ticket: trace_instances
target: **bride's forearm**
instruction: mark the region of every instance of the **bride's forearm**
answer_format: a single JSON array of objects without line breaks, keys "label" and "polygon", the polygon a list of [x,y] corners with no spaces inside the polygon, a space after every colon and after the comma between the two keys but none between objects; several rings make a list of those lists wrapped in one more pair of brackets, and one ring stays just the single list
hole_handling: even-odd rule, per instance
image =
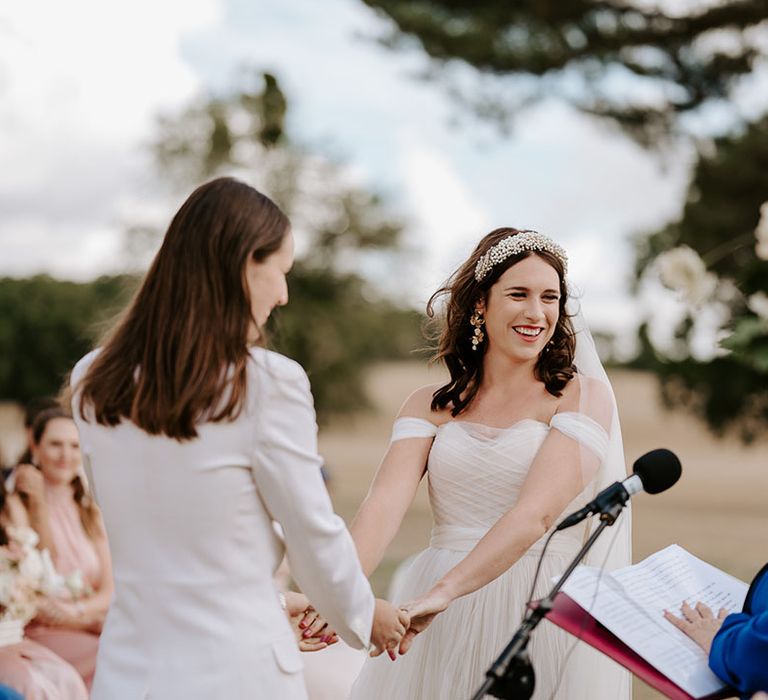
[{"label": "bride's forearm", "polygon": [[513,510],[502,517],[485,535],[461,562],[446,573],[434,587],[434,591],[445,597],[451,601],[480,589],[508,570],[548,529],[544,520],[534,513],[524,513]]},{"label": "bride's forearm", "polygon": [[375,498],[370,494],[362,504],[350,527],[350,532],[355,543],[360,561],[365,575],[370,576],[380,563],[387,548],[396,534],[405,512],[405,508],[400,515],[397,509],[387,505],[382,498]]},{"label": "bride's forearm", "polygon": [[391,444],[374,478],[370,490],[355,517],[350,528],[364,572],[368,576],[378,567],[388,546],[394,538],[407,511],[413,501],[424,473],[431,440],[414,439],[401,441]]}]

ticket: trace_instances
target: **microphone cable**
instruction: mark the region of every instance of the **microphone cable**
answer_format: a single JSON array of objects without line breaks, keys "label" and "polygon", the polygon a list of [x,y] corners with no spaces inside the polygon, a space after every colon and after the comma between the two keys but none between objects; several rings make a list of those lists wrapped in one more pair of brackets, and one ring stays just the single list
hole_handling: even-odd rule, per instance
[{"label": "microphone cable", "polygon": [[526,604],[526,609],[528,609],[533,600],[534,592],[538,577],[539,576],[545,553],[553,536],[558,532],[555,527],[550,533],[546,540],[538,559],[529,595]]},{"label": "microphone cable", "polygon": [[[578,632],[574,637],[563,659],[558,676],[557,682],[547,700],[554,700],[555,697],[560,687],[567,668],[567,666],[576,647],[581,640],[586,628],[588,621],[587,614],[582,619]],[[590,616],[596,600],[607,562],[619,534],[618,527],[613,533],[608,547],[606,551],[602,562],[598,568],[599,572],[597,578],[592,598],[586,612]],[[567,634],[564,630],[563,634]],[[619,516],[624,513],[624,510]]]}]

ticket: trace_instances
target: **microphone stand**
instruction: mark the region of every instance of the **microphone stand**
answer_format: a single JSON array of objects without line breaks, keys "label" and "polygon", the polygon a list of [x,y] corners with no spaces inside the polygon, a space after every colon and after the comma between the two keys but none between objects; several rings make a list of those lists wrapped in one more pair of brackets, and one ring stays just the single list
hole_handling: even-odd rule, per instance
[{"label": "microphone stand", "polygon": [[506,700],[527,700],[532,696],[535,685],[535,674],[527,652],[527,646],[532,632],[553,607],[555,597],[574,570],[606,527],[613,525],[623,508],[624,503],[617,503],[604,512],[600,514],[600,523],[547,596],[540,601],[536,608],[529,609],[523,621],[508,644],[486,673],[486,680],[471,700],[482,700],[487,694]]}]

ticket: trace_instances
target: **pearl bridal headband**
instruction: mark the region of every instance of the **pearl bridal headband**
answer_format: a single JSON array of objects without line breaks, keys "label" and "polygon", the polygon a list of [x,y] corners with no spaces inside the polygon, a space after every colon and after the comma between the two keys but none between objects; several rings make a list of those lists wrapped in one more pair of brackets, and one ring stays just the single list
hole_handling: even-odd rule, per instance
[{"label": "pearl bridal headband", "polygon": [[555,256],[562,262],[564,270],[567,274],[568,260],[564,249],[548,236],[532,230],[524,230],[503,239],[490,248],[478,261],[475,268],[474,275],[477,282],[481,282],[495,265],[512,256],[529,251],[545,251]]}]

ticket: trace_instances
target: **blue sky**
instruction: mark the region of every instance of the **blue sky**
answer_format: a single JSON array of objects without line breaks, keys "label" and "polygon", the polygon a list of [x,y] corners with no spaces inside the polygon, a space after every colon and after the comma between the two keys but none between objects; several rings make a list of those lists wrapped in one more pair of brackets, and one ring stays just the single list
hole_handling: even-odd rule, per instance
[{"label": "blue sky", "polygon": [[657,227],[679,212],[689,161],[684,154],[671,155],[664,161],[641,150],[626,138],[552,100],[522,114],[508,138],[460,110],[439,86],[416,78],[427,64],[419,52],[393,53],[374,41],[383,24],[372,11],[356,0],[199,0],[191,2],[139,0],[120,6],[95,1],[10,0],[0,12],[0,274],[25,275],[42,271],[77,280],[121,268],[121,231],[137,218],[167,221],[177,203],[156,196],[161,189],[145,152],[157,113],[180,107],[199,91],[226,91],[244,65],[274,71],[290,97],[292,133],[309,146],[345,161],[356,181],[384,193],[393,208],[409,221],[407,236],[419,271],[405,295],[418,305],[467,253],[482,234],[499,225],[537,228],[557,238],[570,252],[573,282],[581,289],[590,318],[601,327],[624,327],[636,311],[625,290],[631,259],[629,235]]}]

